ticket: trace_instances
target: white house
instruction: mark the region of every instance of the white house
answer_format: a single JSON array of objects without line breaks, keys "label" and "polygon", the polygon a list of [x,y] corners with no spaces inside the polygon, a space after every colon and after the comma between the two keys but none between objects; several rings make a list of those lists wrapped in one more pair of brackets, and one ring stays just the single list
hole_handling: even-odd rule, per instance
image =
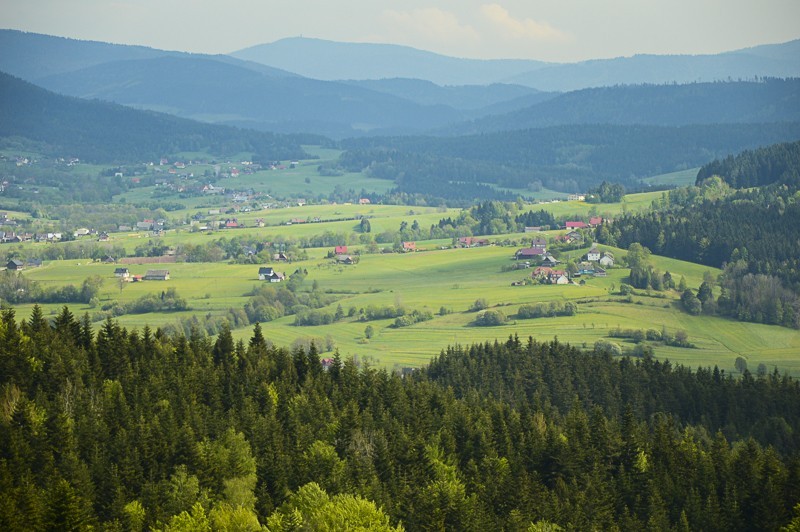
[{"label": "white house", "polygon": [[601,253],[597,248],[593,246],[589,251],[587,254],[587,260],[590,261],[596,262],[600,261],[601,257]]},{"label": "white house", "polygon": [[285,277],[283,273],[276,272],[272,267],[261,267],[258,272],[259,280],[273,282],[281,282]]}]

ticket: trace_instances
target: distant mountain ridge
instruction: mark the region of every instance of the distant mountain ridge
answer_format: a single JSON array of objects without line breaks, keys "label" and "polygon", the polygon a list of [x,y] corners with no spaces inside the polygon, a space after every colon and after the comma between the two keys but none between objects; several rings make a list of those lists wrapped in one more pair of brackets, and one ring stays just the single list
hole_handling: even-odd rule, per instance
[{"label": "distant mountain ridge", "polygon": [[428,80],[439,85],[485,85],[498,82],[547,66],[546,62],[529,60],[499,59],[484,60],[455,58],[395,44],[348,43],[301,37],[294,37],[258,45],[229,53],[233,57],[285,69],[309,77],[322,80],[408,78]]},{"label": "distant mountain ridge", "polygon": [[527,60],[482,60],[454,58],[397,45],[362,43],[345,43],[297,37],[284,39],[232,52],[231,56],[285,69],[309,77],[329,80],[350,79],[414,78],[428,80],[441,85],[465,85],[498,83],[523,85],[543,91],[568,91],[591,87],[648,83],[656,84],[748,79],[759,77],[800,77],[800,40],[780,44],[764,45],[712,55],[642,55],[559,64]]},{"label": "distant mountain ridge", "polygon": [[451,135],[458,135],[555,126],[560,125],[595,124],[678,126],[691,124],[767,123],[772,122],[800,122],[800,78],[788,79],[769,79],[758,82],[726,82],[659,85],[644,85],[605,87],[579,90],[558,95],[541,103],[507,113],[494,115],[446,128],[440,132]]},{"label": "distant mountain ridge", "polygon": [[712,55],[637,55],[630,57],[585,61],[571,64],[553,65],[503,80],[507,83],[514,83],[533,87],[545,91],[566,91],[623,84],[655,84],[709,82],[731,80],[752,80],[758,77],[800,77],[800,39],[782,44],[766,45]]},{"label": "distant mountain ridge", "polygon": [[164,114],[138,110],[112,103],[85,100],[56,94],[0,71],[0,137],[24,138],[37,143],[45,153],[62,157],[71,156],[98,163],[144,162],[182,151],[207,151],[221,156],[243,152],[258,154],[267,159],[283,159],[307,157],[300,143],[321,142],[320,138],[283,136],[264,132],[242,130],[234,128],[191,121]]},{"label": "distant mountain ridge", "polygon": [[[800,60],[800,41],[759,47],[715,56],[644,56],[561,65],[515,60],[482,61],[452,58],[401,46],[336,43],[314,39],[287,39],[252,49],[253,53],[266,50],[288,63],[271,66],[231,56],[193,54],[62,38],[0,29],[0,69],[63,95],[104,100],[200,121],[282,133],[313,133],[335,139],[381,135],[456,135],[572,124],[637,124],[666,125],[790,121],[798,120],[800,100],[796,81],[776,81],[677,84],[620,85],[620,79],[635,79],[634,63],[665,76],[694,61],[761,65],[759,72],[780,68],[789,73]],[[589,74],[571,79],[568,72],[604,73],[607,66],[618,68],[622,77],[610,86],[580,90],[567,93],[543,92],[526,85],[496,82],[465,85],[439,85],[423,77],[426,72],[460,76],[465,79],[536,75],[538,79],[580,84],[593,78]],[[339,77],[367,72],[372,64],[384,69],[375,72],[416,72],[417,76],[329,81],[307,77],[281,67],[313,66],[320,62]],[[656,66],[675,63],[663,71]]]},{"label": "distant mountain ridge", "polygon": [[378,131],[390,133],[419,132],[448,123],[465,119],[466,115],[444,105],[424,105],[386,93],[373,91],[357,86],[293,76],[270,76],[233,64],[228,64],[204,57],[184,57],[166,56],[160,58],[111,62],[37,80],[45,88],[64,94],[86,98],[97,98],[135,107],[166,112],[187,118],[279,132],[299,132],[310,131],[336,138]]}]

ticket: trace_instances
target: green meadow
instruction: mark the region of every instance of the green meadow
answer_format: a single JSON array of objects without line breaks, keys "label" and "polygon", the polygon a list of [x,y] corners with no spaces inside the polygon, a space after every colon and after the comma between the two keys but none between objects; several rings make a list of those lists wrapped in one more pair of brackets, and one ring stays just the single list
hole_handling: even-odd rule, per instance
[{"label": "green meadow", "polygon": [[[292,315],[261,325],[267,338],[279,345],[289,345],[297,339],[332,339],[343,356],[367,357],[378,365],[390,368],[422,365],[449,344],[503,340],[514,334],[544,341],[554,339],[589,348],[612,328],[685,330],[695,349],[655,346],[656,356],[693,367],[715,365],[733,372],[735,357],[744,356],[753,370],[761,363],[800,375],[800,331],[705,316],[692,317],[680,310],[677,292],[639,293],[628,302],[616,292],[627,276],[627,269],[610,269],[607,278],[587,278],[584,285],[549,286],[539,285],[512,286],[512,282],[527,278],[532,270],[502,271],[512,260],[515,247],[498,245],[468,249],[440,249],[450,242],[418,242],[421,251],[415,253],[365,254],[355,265],[339,265],[325,258],[329,248],[308,249],[310,259],[289,264],[271,265],[288,274],[301,267],[309,272],[302,289],[310,290],[313,283],[339,299],[328,307],[332,312],[340,303],[346,312],[352,307],[403,305],[409,310],[429,310],[435,319],[395,330],[392,319],[365,323],[350,317],[330,325],[296,327]],[[191,310],[178,313],[160,313],[120,316],[119,322],[128,328],[155,327],[192,315],[203,316],[241,307],[248,301],[246,293],[259,284],[256,266],[221,263],[186,263],[128,266],[133,274],[143,274],[149,268],[169,268],[171,280],[119,284],[113,275],[115,265],[78,261],[55,261],[25,272],[27,277],[50,285],[77,284],[90,275],[98,275],[106,279],[100,294],[100,306],[113,301],[131,301],[147,293],[158,293],[173,286],[188,302]],[[576,316],[522,320],[514,319],[519,305],[555,301],[576,301],[579,309]],[[663,257],[652,257],[653,264],[662,271],[669,270],[677,281],[683,275],[690,287],[698,287],[705,272],[720,273],[710,268]],[[474,327],[475,313],[467,311],[478,298],[486,299],[490,308],[499,309],[510,318],[507,324],[496,327]],[[97,312],[86,305],[71,305],[75,315]],[[234,330],[234,337],[247,340],[252,327]],[[30,304],[17,307],[18,318],[26,318],[30,312]],[[44,305],[46,314],[55,315],[61,305]],[[371,324],[376,334],[370,339],[365,339],[365,327]],[[624,256],[624,250],[609,248],[617,258]],[[613,339],[627,349],[634,345],[621,339]]]},{"label": "green meadow", "polygon": [[643,179],[642,181],[651,185],[669,185],[678,187],[685,186],[690,186],[694,185],[699,169],[700,168],[693,168],[691,169],[683,170],[655,176]]}]

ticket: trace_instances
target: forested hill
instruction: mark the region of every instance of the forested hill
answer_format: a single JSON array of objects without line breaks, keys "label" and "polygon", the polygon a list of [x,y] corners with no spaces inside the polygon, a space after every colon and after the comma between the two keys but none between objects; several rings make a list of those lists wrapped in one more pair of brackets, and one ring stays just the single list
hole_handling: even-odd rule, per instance
[{"label": "forested hill", "polygon": [[800,78],[788,79],[766,79],[762,81],[647,85],[621,85],[580,90],[566,93],[529,107],[455,126],[442,130],[449,134],[460,134],[499,131],[571,124],[644,124],[664,126],[676,126],[697,124],[788,122],[800,120]]},{"label": "forested hill", "polygon": [[698,171],[697,184],[712,176],[719,176],[733,188],[745,188],[776,184],[786,185],[796,191],[800,186],[800,141],[791,143],[783,143],[753,150],[747,150],[735,156],[730,156],[721,160],[717,160],[705,165]]},{"label": "forested hill", "polygon": [[315,137],[290,136],[243,130],[231,127],[204,124],[159,113],[141,111],[110,103],[84,100],[58,95],[4,73],[0,73],[0,137],[20,137],[36,142],[46,154],[77,157],[88,162],[109,163],[149,161],[181,151],[206,151],[220,156],[244,152],[258,154],[267,159],[289,159],[308,157],[300,147],[301,141],[319,140]]},{"label": "forested hill", "polygon": [[326,372],[315,349],[290,351],[270,345],[257,325],[249,341],[235,343],[226,329],[213,341],[201,335],[167,337],[158,330],[128,331],[109,319],[95,335],[88,318],[79,321],[65,308],[50,325],[37,307],[20,327],[12,309],[0,314],[0,526],[4,530],[154,529],[173,530],[256,529],[265,524],[272,530],[506,530],[549,529],[552,524],[575,530],[775,530],[792,520],[792,506],[800,499],[799,440],[800,388],[795,380],[766,372],[734,379],[715,368],[692,370],[649,359],[614,359],[605,351],[586,353],[558,342],[508,340],[446,350],[428,368],[404,378],[335,357]]},{"label": "forested hill", "polygon": [[[738,319],[800,328],[800,198],[797,191],[800,168],[800,141],[762,148],[708,164],[698,174],[698,186],[674,190],[662,197],[649,212],[621,215],[611,224],[598,230],[596,236],[598,241],[626,247],[638,242],[657,254],[724,268],[724,273],[719,280],[721,292],[717,300],[712,296],[703,311],[733,317]],[[755,187],[734,189],[730,186]]]},{"label": "forested hill", "polygon": [[676,127],[600,125],[564,126],[458,137],[389,137],[352,139],[341,143],[347,151],[341,158],[340,164],[351,172],[366,169],[376,177],[396,180],[402,192],[421,192],[437,197],[453,197],[465,183],[493,183],[510,188],[544,187],[567,192],[579,192],[598,185],[604,180],[637,187],[640,178],[703,165],[712,159],[764,144],[800,139],[800,122],[792,123],[702,125]]}]

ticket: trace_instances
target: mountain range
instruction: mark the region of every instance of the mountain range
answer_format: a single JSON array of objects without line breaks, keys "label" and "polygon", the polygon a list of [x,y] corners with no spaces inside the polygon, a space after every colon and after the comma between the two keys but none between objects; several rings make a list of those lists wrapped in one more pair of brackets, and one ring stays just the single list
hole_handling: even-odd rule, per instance
[{"label": "mountain range", "polygon": [[[302,38],[287,39],[224,55],[205,55],[71,39],[0,29],[0,70],[63,95],[102,100],[205,122],[283,133],[313,133],[336,139],[369,135],[455,135],[571,124],[640,124],[667,125],[793,121],[800,115],[797,81],[770,78],[800,76],[800,40],[710,56],[642,56],[568,64],[557,64],[520,60],[479,60],[452,58],[401,46],[345,43]],[[606,86],[559,92],[564,87],[576,88],[597,84]],[[713,83],[696,81],[704,78],[727,80]],[[727,81],[741,76],[751,81]]]},{"label": "mountain range", "polygon": [[231,56],[291,71],[305,76],[323,80],[401,78],[425,79],[441,85],[484,85],[493,83],[523,85],[543,91],[568,91],[591,87],[625,84],[654,84],[751,79],[758,77],[800,77],[800,40],[779,44],[765,45],[713,55],[644,55],[558,64],[527,60],[482,60],[453,58],[398,45],[336,42],[298,37],[285,39],[232,52]]}]

